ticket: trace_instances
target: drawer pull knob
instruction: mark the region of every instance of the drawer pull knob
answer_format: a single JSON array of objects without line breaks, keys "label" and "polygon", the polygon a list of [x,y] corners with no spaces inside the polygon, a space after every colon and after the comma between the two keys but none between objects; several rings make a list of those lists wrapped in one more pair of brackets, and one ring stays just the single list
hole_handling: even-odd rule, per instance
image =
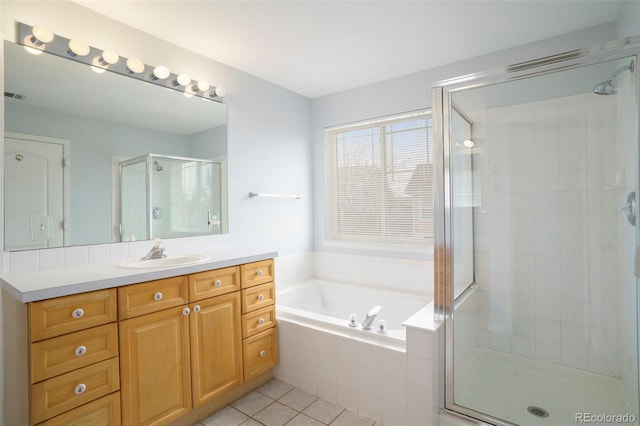
[{"label": "drawer pull knob", "polygon": [[182,311],[183,315],[186,316],[190,314],[190,309],[187,307],[185,307]]},{"label": "drawer pull knob", "polygon": [[72,317],[76,319],[82,318],[84,314],[84,310],[80,308],[76,308],[72,313]]},{"label": "drawer pull knob", "polygon": [[264,276],[263,275],[263,271],[262,270],[258,270],[257,272],[257,276],[260,277]]},{"label": "drawer pull knob", "polygon": [[87,388],[86,384],[80,383],[82,384],[79,384],[75,387],[74,392],[77,395],[83,394],[87,389]]},{"label": "drawer pull knob", "polygon": [[76,356],[80,356],[84,355],[87,351],[87,350],[86,346],[82,345],[80,346],[78,346],[75,350],[75,354]]},{"label": "drawer pull knob", "polygon": [[265,350],[261,350],[259,354],[260,357],[262,358],[266,357],[266,352]]},{"label": "drawer pull knob", "polygon": [[263,325],[265,322],[264,318],[259,318],[258,323],[259,325]]},{"label": "drawer pull knob", "polygon": [[259,301],[263,301],[264,300],[264,296],[263,294],[259,294],[257,297],[258,302]]},{"label": "drawer pull knob", "polygon": [[200,312],[201,308],[199,305],[195,305],[197,306],[194,306],[193,311],[196,313]]},{"label": "drawer pull knob", "polygon": [[162,300],[163,296],[164,295],[160,292],[158,292],[154,294],[154,300],[158,301]]},{"label": "drawer pull knob", "polygon": [[220,281],[219,279],[214,282],[215,287],[220,287],[222,283],[221,284],[221,279]]}]

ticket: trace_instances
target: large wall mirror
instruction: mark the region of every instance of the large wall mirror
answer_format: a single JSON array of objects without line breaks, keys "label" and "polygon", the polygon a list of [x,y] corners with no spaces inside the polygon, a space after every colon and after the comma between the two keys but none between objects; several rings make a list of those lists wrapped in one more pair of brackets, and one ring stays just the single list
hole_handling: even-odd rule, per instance
[{"label": "large wall mirror", "polygon": [[216,101],[187,96],[183,93],[110,72],[99,73],[90,66],[46,53],[30,54],[21,46],[4,41],[5,85],[5,250],[9,251],[210,234],[227,232],[226,165],[227,106]]}]

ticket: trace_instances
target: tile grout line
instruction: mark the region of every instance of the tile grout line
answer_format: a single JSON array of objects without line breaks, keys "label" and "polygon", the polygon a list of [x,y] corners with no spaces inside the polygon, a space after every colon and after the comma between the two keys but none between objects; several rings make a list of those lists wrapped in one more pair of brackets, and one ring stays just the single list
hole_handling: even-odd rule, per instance
[{"label": "tile grout line", "polygon": [[[250,415],[241,409],[231,405],[250,394],[245,395],[237,400],[227,404],[221,409],[216,411],[218,412],[228,407],[241,414],[247,418],[238,425],[243,425],[251,421],[263,426],[266,424],[256,418],[261,413],[269,408],[276,402],[295,413],[292,417],[285,421],[282,425],[284,426],[289,424],[301,414],[324,426],[328,426],[332,424],[344,413],[349,410],[345,407],[342,407],[330,401],[322,399],[320,396],[312,394],[294,386],[275,399],[264,391],[258,388],[253,391],[270,401],[263,407],[252,415]],[[324,420],[319,420],[310,414],[304,413],[304,411],[320,400],[335,405],[339,410],[337,414],[330,420],[326,424]],[[281,401],[281,400],[294,391],[300,391],[312,397],[312,400],[300,409],[294,407]],[[206,417],[193,424],[193,426],[205,426]],[[370,424],[375,425],[375,421]],[[292,401],[295,403],[295,399]]]},{"label": "tile grout line", "polygon": [[331,425],[346,409],[347,408],[342,407],[342,408],[339,412],[332,420],[327,423],[327,425]]}]

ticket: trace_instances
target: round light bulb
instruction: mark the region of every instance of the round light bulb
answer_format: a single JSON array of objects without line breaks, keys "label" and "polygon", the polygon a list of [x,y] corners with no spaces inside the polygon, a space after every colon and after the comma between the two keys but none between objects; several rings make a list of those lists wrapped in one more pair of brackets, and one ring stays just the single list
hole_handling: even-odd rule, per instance
[{"label": "round light bulb", "polygon": [[197,91],[199,91],[204,92],[208,90],[210,86],[209,82],[205,80],[199,80],[196,85]]},{"label": "round light bulb", "polygon": [[144,63],[139,59],[134,57],[127,59],[126,65],[127,67],[127,72],[131,73],[132,74],[142,73],[144,71],[145,67]]},{"label": "round light bulb", "polygon": [[114,50],[110,49],[105,49],[107,50],[104,50],[101,56],[100,61],[103,65],[112,65],[118,62],[119,58],[119,56]]},{"label": "round light bulb", "polygon": [[170,73],[169,69],[167,67],[163,66],[158,66],[154,68],[152,75],[152,79],[156,80],[161,79],[159,80],[163,80],[169,77]]},{"label": "round light bulb", "polygon": [[43,51],[36,48],[31,47],[27,46],[24,46],[25,50],[29,53],[35,55],[39,55],[43,53]]},{"label": "round light bulb", "polygon": [[220,97],[224,97],[226,93],[226,89],[220,86],[217,86],[213,92],[214,95]]},{"label": "round light bulb", "polygon": [[172,84],[175,86],[187,86],[190,84],[191,80],[190,76],[187,74],[179,74]]},{"label": "round light bulb", "polygon": [[77,39],[73,39],[69,41],[68,50],[69,55],[73,57],[78,56],[87,56],[90,51],[90,47],[84,41]]},{"label": "round light bulb", "polygon": [[463,145],[468,148],[472,148],[474,146],[474,142],[472,140],[468,139],[467,139],[463,141]]},{"label": "round light bulb", "polygon": [[34,45],[38,46],[47,43],[51,42],[53,40],[54,36],[53,32],[47,27],[43,25],[37,25],[32,28],[32,32],[33,36],[31,38]]}]

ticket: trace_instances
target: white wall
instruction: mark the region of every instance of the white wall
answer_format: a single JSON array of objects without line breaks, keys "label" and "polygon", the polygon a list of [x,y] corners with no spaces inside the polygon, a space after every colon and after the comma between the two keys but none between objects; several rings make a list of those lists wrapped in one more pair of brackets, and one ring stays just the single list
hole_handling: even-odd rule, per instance
[{"label": "white wall", "polygon": [[627,37],[635,36],[640,34],[640,1],[634,0],[626,0],[624,3],[618,19],[618,40]]},{"label": "white wall", "polygon": [[[324,155],[324,127],[431,107],[431,88],[437,81],[505,66],[511,64],[546,56],[617,39],[617,29],[614,22],[510,49],[505,50],[425,71],[316,99],[312,103],[312,122],[311,126],[313,150],[314,203],[315,220],[314,224],[315,246],[316,251],[340,251],[352,253],[357,251],[341,248],[329,247],[324,244],[324,196],[325,192]],[[408,256],[407,254],[376,251],[369,255]],[[424,54],[429,55],[429,46],[425,44]]]},{"label": "white wall", "polygon": [[[205,79],[228,89],[224,100],[229,109],[228,141],[229,221],[229,237],[232,245],[274,249],[283,255],[312,249],[312,177],[308,166],[311,162],[310,131],[310,100],[245,73],[170,44],[112,20],[71,2],[46,1],[38,2],[2,1],[1,6],[2,33],[6,40],[15,41],[15,20],[33,25],[43,23],[62,36],[81,38],[91,45],[102,48],[113,47],[124,57],[139,56],[149,65],[163,64],[175,72],[187,72],[196,79]],[[279,200],[250,199],[247,194],[251,192],[302,193],[304,198],[295,201]]]}]

